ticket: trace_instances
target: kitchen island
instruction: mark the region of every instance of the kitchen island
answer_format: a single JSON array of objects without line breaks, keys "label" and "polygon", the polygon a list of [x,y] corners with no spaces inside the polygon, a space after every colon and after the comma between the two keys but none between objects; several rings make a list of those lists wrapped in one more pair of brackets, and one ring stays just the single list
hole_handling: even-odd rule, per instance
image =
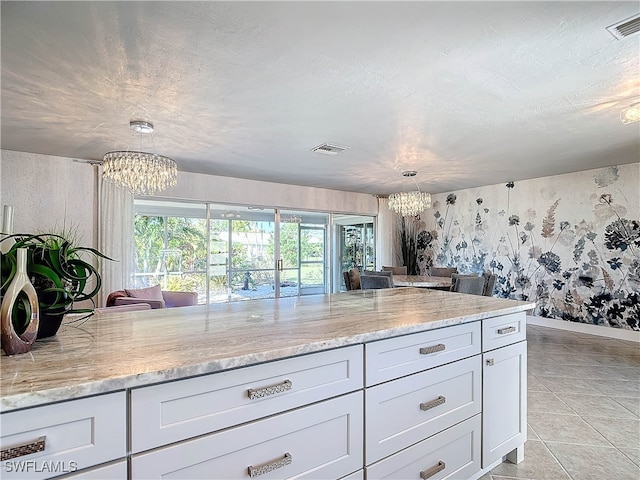
[{"label": "kitchen island", "polygon": [[[455,459],[418,467],[424,478],[445,478],[452,471],[472,479],[513,451],[520,457],[526,433],[526,364],[525,311],[534,308],[533,303],[412,288],[401,288],[135,312],[96,315],[85,322],[63,326],[56,337],[36,342],[30,354],[1,358],[0,402],[3,458],[25,442],[35,452],[3,461],[3,478],[45,478],[65,473],[77,478],[157,478],[173,471],[173,478],[287,478],[301,475],[308,478],[402,478],[400,468],[424,460],[425,446],[450,441]],[[407,415],[399,412],[391,423],[387,405],[399,406],[416,394],[422,398]],[[513,423],[488,429],[497,414],[513,413]],[[20,461],[34,460],[30,472],[15,472]],[[60,469],[53,473],[43,472],[41,466]],[[493,377],[487,368],[501,372]],[[514,395],[503,395],[509,387]]]}]

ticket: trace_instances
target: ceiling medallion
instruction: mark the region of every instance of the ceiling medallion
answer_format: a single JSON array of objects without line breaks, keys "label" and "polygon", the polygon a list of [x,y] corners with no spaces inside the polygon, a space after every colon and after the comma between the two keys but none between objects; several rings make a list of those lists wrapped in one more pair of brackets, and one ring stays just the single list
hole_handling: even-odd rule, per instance
[{"label": "ceiling medallion", "polygon": [[389,209],[404,217],[415,216],[427,209],[431,207],[431,197],[429,193],[421,192],[414,177],[417,175],[417,171],[405,171],[401,174],[405,177],[413,178],[417,190],[407,192],[403,191],[389,195],[388,205]]},{"label": "ceiling medallion", "polygon": [[[128,151],[112,151],[104,155],[102,166],[103,171],[102,175],[104,179],[127,189],[133,194],[146,195],[152,195],[177,184],[177,165],[175,161],[167,157],[152,153],[126,150]],[[130,121],[130,128],[142,138],[142,134],[151,134],[155,128],[150,122],[142,121]]]}]

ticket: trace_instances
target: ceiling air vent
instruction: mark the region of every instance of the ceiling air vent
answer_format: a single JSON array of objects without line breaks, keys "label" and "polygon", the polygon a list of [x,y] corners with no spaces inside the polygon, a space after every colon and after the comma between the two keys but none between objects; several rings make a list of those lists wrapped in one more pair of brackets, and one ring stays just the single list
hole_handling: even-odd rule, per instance
[{"label": "ceiling air vent", "polygon": [[334,144],[325,143],[311,149],[312,153],[313,152],[319,153],[327,155],[335,155],[349,149],[351,147],[341,146]]},{"label": "ceiling air vent", "polygon": [[616,39],[621,40],[632,35],[637,34],[640,30],[640,13],[638,15],[628,18],[616,24],[610,26],[606,28]]}]

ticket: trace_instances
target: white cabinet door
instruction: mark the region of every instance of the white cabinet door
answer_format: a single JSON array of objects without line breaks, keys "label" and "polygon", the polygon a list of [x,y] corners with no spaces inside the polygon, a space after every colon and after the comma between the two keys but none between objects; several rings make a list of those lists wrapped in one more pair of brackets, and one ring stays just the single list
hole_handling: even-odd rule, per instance
[{"label": "white cabinet door", "polygon": [[527,372],[527,342],[522,342],[494,350],[483,354],[483,427],[482,450],[482,464],[483,468],[500,459],[518,447],[522,446],[526,440],[527,418],[527,390],[526,386]]}]

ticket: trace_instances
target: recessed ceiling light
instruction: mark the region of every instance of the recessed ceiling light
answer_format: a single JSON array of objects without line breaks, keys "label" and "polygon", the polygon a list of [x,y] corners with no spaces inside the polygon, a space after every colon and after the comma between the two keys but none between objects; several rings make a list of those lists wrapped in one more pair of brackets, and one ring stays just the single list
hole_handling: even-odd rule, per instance
[{"label": "recessed ceiling light", "polygon": [[628,107],[622,110],[620,114],[620,119],[622,124],[628,124],[640,121],[640,101],[632,104]]}]

